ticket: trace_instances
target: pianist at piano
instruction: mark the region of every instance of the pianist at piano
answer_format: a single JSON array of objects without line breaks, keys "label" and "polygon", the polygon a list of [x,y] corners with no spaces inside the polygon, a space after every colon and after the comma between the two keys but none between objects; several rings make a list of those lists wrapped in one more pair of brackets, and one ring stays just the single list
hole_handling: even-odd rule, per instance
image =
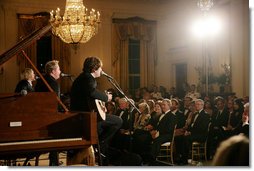
[{"label": "pianist at piano", "polygon": [[[59,61],[55,60],[53,60],[46,63],[45,68],[46,75],[44,77],[47,82],[51,88],[52,88],[59,98],[60,98],[60,87],[58,82],[57,81],[60,77],[61,71],[59,65]],[[49,165],[52,166],[58,166],[59,160],[59,156],[57,152],[53,151],[54,152],[50,152],[49,157]],[[41,79],[39,79],[35,87],[35,91],[38,92],[48,92],[49,90],[47,86],[45,84]],[[61,106],[57,109],[61,110]]]},{"label": "pianist at piano", "polygon": [[[47,82],[57,95],[59,98],[60,96],[60,87],[58,82],[57,81],[60,77],[61,69],[60,71],[59,62],[60,61],[54,60],[47,62],[45,66],[45,70],[46,74],[44,77]],[[35,87],[35,91],[38,92],[48,92],[49,90],[47,86],[45,84],[41,79],[39,79]]]}]

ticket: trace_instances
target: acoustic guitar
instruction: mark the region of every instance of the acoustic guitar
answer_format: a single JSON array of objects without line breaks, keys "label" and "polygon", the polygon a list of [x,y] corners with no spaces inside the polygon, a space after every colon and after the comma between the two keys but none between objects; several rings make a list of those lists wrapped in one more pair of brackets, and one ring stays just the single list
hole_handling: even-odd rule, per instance
[{"label": "acoustic guitar", "polygon": [[95,103],[98,110],[98,112],[102,120],[105,120],[106,119],[106,115],[107,109],[106,110],[105,102],[101,101],[102,100],[95,99]]}]

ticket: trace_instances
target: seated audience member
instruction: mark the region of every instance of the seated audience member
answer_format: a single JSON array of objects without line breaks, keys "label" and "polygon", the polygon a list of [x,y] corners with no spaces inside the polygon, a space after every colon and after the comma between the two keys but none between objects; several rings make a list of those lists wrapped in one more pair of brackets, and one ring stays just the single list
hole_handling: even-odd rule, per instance
[{"label": "seated audience member", "polygon": [[190,87],[189,93],[188,91],[187,94],[186,93],[185,97],[190,97],[194,100],[200,98],[201,97],[200,93],[196,91],[196,85],[194,84],[193,83]]},{"label": "seated audience member", "polygon": [[205,101],[205,103],[204,110],[208,113],[211,118],[213,114],[213,107],[211,101]]},{"label": "seated audience member", "polygon": [[115,102],[111,101],[108,102],[107,103],[106,101],[105,106],[107,110],[106,109],[106,114],[110,114],[114,115],[116,112],[116,107]]},{"label": "seated audience member", "polygon": [[115,134],[111,143],[112,146],[119,149],[129,149],[130,138],[129,134],[130,135],[133,124],[131,120],[130,119],[134,117],[130,115],[132,114],[129,110],[129,104],[126,98],[120,98],[118,101],[118,108],[115,114],[117,116],[122,119],[122,125],[119,130]]},{"label": "seated audience member", "polygon": [[148,123],[151,117],[150,112],[150,108],[148,104],[144,102],[139,104],[140,115],[135,118],[134,127],[134,129],[139,129],[144,130],[145,127]]},{"label": "seated audience member", "polygon": [[21,93],[22,90],[25,90],[27,92],[33,92],[34,90],[32,82],[33,81],[35,80],[35,76],[34,71],[30,68],[25,68],[21,75],[22,80],[20,80],[18,84],[17,84],[15,89],[15,93]]},{"label": "seated audience member", "polygon": [[162,99],[162,96],[159,90],[159,89],[155,84],[153,87],[153,91],[151,93],[151,97],[157,100],[158,99]]},{"label": "seated audience member", "polygon": [[161,105],[162,101],[161,100],[157,100],[155,103],[154,111],[152,112],[151,113],[151,117],[148,124],[145,128],[145,130],[151,131],[157,124],[160,116],[162,114],[162,110]]},{"label": "seated audience member", "polygon": [[188,156],[189,155],[192,143],[192,142],[196,141],[201,142],[205,142],[207,138],[208,134],[208,127],[210,122],[210,118],[208,114],[204,111],[204,101],[201,99],[197,99],[196,101],[195,99],[195,104],[196,110],[197,112],[193,115],[191,124],[189,126],[185,132],[183,138],[183,142],[182,146],[183,150],[183,154],[182,159],[181,158],[183,164],[187,164]]},{"label": "seated audience member", "polygon": [[150,109],[150,113],[148,114],[152,114],[154,112],[155,108],[155,101],[153,99],[149,99],[146,103],[148,104]]},{"label": "seated audience member", "polygon": [[233,129],[235,127],[240,123],[238,122],[241,122],[243,111],[244,113],[244,105],[242,99],[238,99],[240,98],[234,100],[234,111],[230,119],[230,123]]},{"label": "seated audience member", "polygon": [[243,102],[244,104],[249,103],[249,96],[244,96],[243,98]]},{"label": "seated audience member", "polygon": [[127,100],[125,99],[127,98],[120,98],[118,101],[118,105],[119,105],[117,110],[115,114],[117,116],[122,119],[123,122],[121,127],[120,130],[123,131],[125,130],[128,131],[130,127],[129,117],[130,119],[129,113],[130,115],[129,110],[129,104]]},{"label": "seated audience member", "polygon": [[242,120],[236,128],[235,127],[234,134],[238,135],[236,134],[242,134],[249,138],[249,103],[246,103],[244,106],[244,111],[242,115]]},{"label": "seated audience member", "polygon": [[224,98],[220,97],[216,97],[215,100],[216,111],[214,113],[211,118],[211,126],[210,126],[208,142],[210,148],[211,154],[209,155],[213,155],[219,143],[225,139],[225,134],[224,127],[227,127],[228,122],[229,118],[229,112],[226,106]]},{"label": "seated audience member", "polygon": [[182,110],[184,114],[186,120],[188,118],[190,111],[189,107],[191,102],[193,101],[191,97],[184,97],[184,101],[183,110]]},{"label": "seated audience member", "polygon": [[152,140],[151,145],[151,149],[149,152],[148,156],[149,164],[152,166],[156,158],[159,153],[161,145],[162,144],[166,142],[171,141],[174,132],[174,128],[177,122],[176,115],[171,112],[170,109],[172,105],[172,104],[171,100],[167,99],[163,99],[162,102],[162,109],[163,113],[160,117],[158,122],[156,126],[150,133]]},{"label": "seated audience member", "polygon": [[196,109],[195,105],[195,101],[193,101],[195,100],[191,101],[188,108],[189,108],[189,113],[187,118],[186,119],[185,125],[184,128],[184,133],[186,129],[190,126],[193,119],[194,114],[197,112]]},{"label": "seated audience member", "polygon": [[161,103],[163,102],[159,101],[156,101],[155,104],[155,108],[154,112],[151,113],[151,117],[147,125],[143,128],[145,129],[137,129],[134,131],[133,138],[133,151],[136,153],[141,154],[148,150],[149,150],[150,144],[151,140],[152,141],[150,133],[156,126],[162,113]]},{"label": "seated audience member", "polygon": [[142,98],[141,94],[141,90],[140,89],[136,89],[134,93],[133,100],[136,102],[134,103],[138,103]]},{"label": "seated audience member", "polygon": [[145,139],[147,139],[147,135],[148,131],[147,132],[146,128],[149,122],[151,117],[150,112],[150,108],[148,104],[144,102],[142,103],[140,103],[139,106],[138,106],[141,113],[138,116],[137,114],[135,120],[134,124],[133,141],[133,152],[140,154],[146,149],[147,145],[145,142],[150,142]]},{"label": "seated audience member", "polygon": [[184,127],[185,125],[185,117],[182,111],[179,110],[179,101],[176,99],[174,98],[170,101],[172,101],[172,105],[170,109],[172,113],[176,116],[177,121],[176,125],[177,124],[176,130],[177,129],[179,129]]},{"label": "seated audience member", "polygon": [[239,124],[240,124],[242,120],[242,116],[244,111],[244,107],[243,102],[241,99],[234,99],[234,101],[233,112],[230,114],[227,127],[224,128],[225,132],[225,139],[233,135],[234,135],[234,131]]},{"label": "seated audience member", "polygon": [[[179,136],[183,132],[186,120],[184,115],[182,111],[179,110],[179,103],[177,99],[174,98],[170,101],[172,101],[171,112],[176,115],[176,122],[177,126],[175,132],[175,137],[178,133]],[[182,148],[180,144],[182,143],[178,141],[182,141],[181,138],[175,138],[175,144],[176,154],[176,158],[180,158],[180,154],[178,152],[180,152]]]},{"label": "seated audience member", "polygon": [[242,135],[235,135],[237,136],[233,136],[228,139],[223,141],[218,148],[216,152],[212,162],[212,166],[249,166],[249,139],[246,137]]}]

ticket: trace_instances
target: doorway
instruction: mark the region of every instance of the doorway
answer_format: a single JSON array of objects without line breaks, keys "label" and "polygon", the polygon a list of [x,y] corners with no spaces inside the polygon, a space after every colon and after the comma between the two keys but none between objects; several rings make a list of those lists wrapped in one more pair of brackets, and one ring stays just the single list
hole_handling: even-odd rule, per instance
[{"label": "doorway", "polygon": [[176,76],[175,74],[176,81],[175,79],[176,85],[176,92],[179,97],[182,98],[185,96],[186,92],[185,86],[187,83],[187,64],[185,63],[179,63],[181,64],[176,64],[175,67],[176,68],[175,72]]}]

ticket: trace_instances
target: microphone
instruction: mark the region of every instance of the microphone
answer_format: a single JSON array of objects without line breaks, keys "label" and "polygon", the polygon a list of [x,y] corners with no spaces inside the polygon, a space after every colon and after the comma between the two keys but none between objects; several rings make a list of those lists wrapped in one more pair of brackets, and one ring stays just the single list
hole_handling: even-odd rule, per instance
[{"label": "microphone", "polygon": [[27,91],[27,90],[22,89],[20,93],[20,96],[26,96],[28,92]]},{"label": "microphone", "polygon": [[107,74],[103,71],[101,71],[101,75],[105,76],[110,79],[113,79],[113,77]]},{"label": "microphone", "polygon": [[63,73],[59,74],[62,76],[60,77],[73,77],[73,75]]},{"label": "microphone", "polygon": [[40,77],[39,76],[35,76],[35,80],[40,79]]}]

